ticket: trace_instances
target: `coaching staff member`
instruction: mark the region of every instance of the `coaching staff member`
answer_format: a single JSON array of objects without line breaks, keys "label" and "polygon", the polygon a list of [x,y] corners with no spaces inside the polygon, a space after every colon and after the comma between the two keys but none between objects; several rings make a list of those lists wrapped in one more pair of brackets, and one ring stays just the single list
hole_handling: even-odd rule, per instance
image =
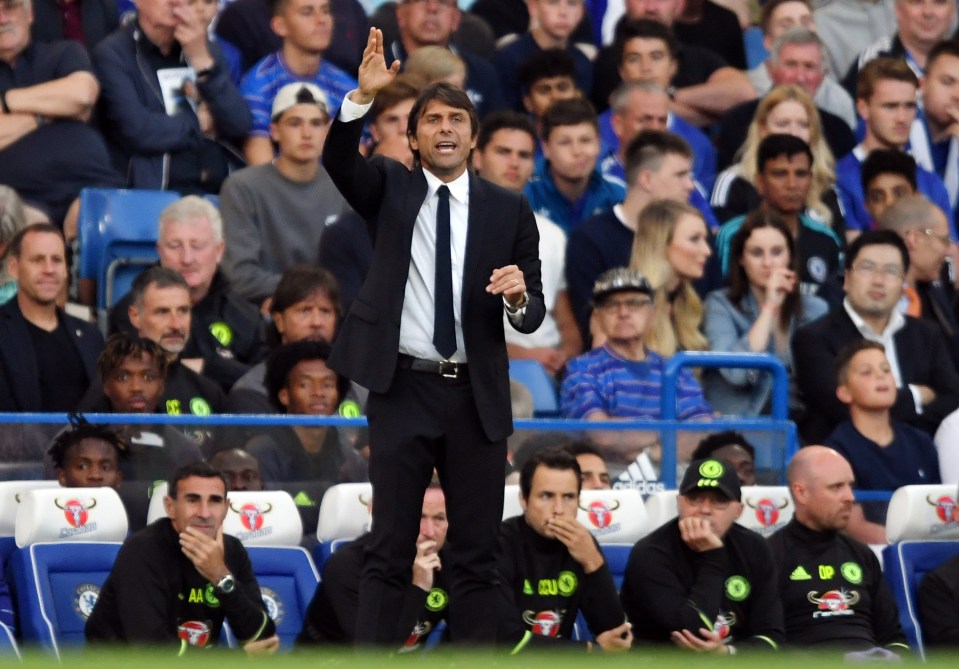
[{"label": "coaching staff member", "polygon": [[322,161],[334,182],[352,208],[367,220],[375,248],[370,271],[334,344],[330,367],[370,390],[368,409],[371,450],[370,477],[374,488],[373,529],[359,594],[357,642],[361,644],[393,644],[410,632],[395,627],[413,561],[423,495],[435,466],[446,494],[451,552],[450,632],[453,642],[490,643],[496,638],[495,548],[502,507],[506,437],[512,432],[507,357],[502,320],[505,307],[511,325],[521,332],[533,332],[544,318],[536,222],[525,198],[478,178],[466,168],[479,129],[475,108],[462,90],[442,83],[425,88],[411,110],[407,136],[417,162],[413,170],[379,155],[368,162],[357,153],[365,113],[378,91],[394,79],[400,62],[385,66],[382,31],[372,29],[358,74],[358,88],[347,96],[327,138]]},{"label": "coaching staff member", "polygon": [[204,647],[217,645],[224,618],[247,652],[253,654],[275,651],[279,643],[274,624],[265,611],[258,585],[245,549],[236,538],[223,535],[222,524],[227,512],[226,482],[222,475],[205,462],[193,462],[180,467],[172,474],[164,504],[168,517],[155,522],[126,540],[104,585],[97,603],[86,624],[86,637],[89,642],[129,643],[160,646],[179,643],[181,655],[192,646]]}]

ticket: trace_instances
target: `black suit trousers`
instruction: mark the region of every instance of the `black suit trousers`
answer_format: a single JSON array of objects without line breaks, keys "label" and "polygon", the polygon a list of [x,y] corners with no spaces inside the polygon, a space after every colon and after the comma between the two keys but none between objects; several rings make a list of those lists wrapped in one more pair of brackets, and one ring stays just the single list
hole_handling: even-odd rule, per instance
[{"label": "black suit trousers", "polygon": [[445,494],[449,527],[447,537],[451,563],[441,565],[451,582],[449,621],[451,639],[457,643],[492,644],[495,639],[496,617],[495,549],[503,505],[506,440],[488,441],[481,424],[469,378],[448,379],[435,374],[399,369],[386,393],[370,393],[367,410],[370,429],[370,478],[374,488],[372,538],[367,549],[359,596],[356,640],[361,644],[399,645],[412,630],[396,629],[397,616],[402,607],[403,595],[410,583],[425,490],[436,467]]}]

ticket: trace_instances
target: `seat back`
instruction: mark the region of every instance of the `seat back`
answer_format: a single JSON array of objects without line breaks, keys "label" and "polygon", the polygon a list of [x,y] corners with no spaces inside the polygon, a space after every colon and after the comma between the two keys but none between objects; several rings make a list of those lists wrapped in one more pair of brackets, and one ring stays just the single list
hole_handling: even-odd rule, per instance
[{"label": "seat back", "polygon": [[678,491],[674,490],[663,490],[651,492],[647,496],[645,502],[645,506],[647,514],[647,533],[651,532],[674,518],[678,515],[677,504]]},{"label": "seat back", "polygon": [[647,522],[646,510],[640,493],[633,489],[616,489],[612,490],[581,490],[577,518],[601,544],[623,544],[632,545],[645,534]]},{"label": "seat back", "polygon": [[504,492],[504,506],[502,519],[506,519],[523,514],[523,510],[520,500],[520,485],[506,485]]},{"label": "seat back", "polygon": [[319,581],[318,572],[308,552],[299,546],[251,546],[247,549],[268,613],[275,623],[281,642],[281,650],[290,650],[303,625],[308,607]]},{"label": "seat back", "polygon": [[354,538],[370,530],[372,520],[371,514],[373,499],[371,483],[344,483],[330,487],[326,492],[321,502],[316,533],[318,543],[313,552],[314,561],[320,570],[332,551],[334,541]]},{"label": "seat back", "polygon": [[898,605],[900,624],[911,647],[925,659],[924,641],[918,610],[918,588],[925,575],[953,556],[959,554],[959,541],[919,541],[907,540],[886,547],[883,552],[883,572]]},{"label": "seat back", "polygon": [[177,192],[124,189],[84,189],[81,193],[78,220],[78,232],[79,252],[77,262],[77,277],[97,280],[97,305],[99,309],[108,309],[116,299],[126,293],[133,278],[145,265],[157,261],[156,244],[159,215],[164,208],[179,198]]},{"label": "seat back", "polygon": [[766,538],[783,527],[792,519],[794,512],[794,504],[787,486],[743,486],[742,491],[742,501],[745,508],[737,522],[741,525],[758,533]]},{"label": "seat back", "polygon": [[16,518],[15,537],[17,546],[21,548],[35,543],[84,541],[121,542],[126,538],[128,527],[126,511],[116,490],[107,487],[93,488],[57,488],[32,489],[22,495]]},{"label": "seat back", "polygon": [[532,395],[534,416],[540,417],[557,416],[559,412],[559,403],[556,382],[546,371],[542,364],[535,360],[509,360],[509,374],[510,378],[522,384]]},{"label": "seat back", "polygon": [[167,496],[169,487],[167,482],[156,483],[152,491],[148,508],[146,523],[149,525],[161,518],[168,517],[164,506],[163,499]]},{"label": "seat back", "polygon": [[891,543],[909,540],[938,539],[936,540],[959,539],[959,506],[957,506],[957,490],[955,484],[936,484],[932,485],[913,485],[901,487],[895,491],[889,503],[886,521],[887,540]]},{"label": "seat back", "polygon": [[19,612],[20,632],[24,643],[35,644],[58,657],[63,646],[75,646],[83,644],[85,623],[95,604],[103,584],[112,568],[121,544],[117,542],[59,542],[55,543],[36,543],[14,553],[11,557],[10,569],[14,583],[16,604]]},{"label": "seat back", "polygon": [[286,491],[230,491],[228,495],[228,511],[223,524],[223,532],[234,536],[248,547],[256,545],[271,546],[298,546],[302,540],[303,530],[301,519],[292,497]]},{"label": "seat back", "polygon": [[29,490],[43,488],[55,488],[60,486],[56,480],[13,480],[0,482],[0,563],[5,563],[17,546],[14,538],[17,512],[23,494]]}]

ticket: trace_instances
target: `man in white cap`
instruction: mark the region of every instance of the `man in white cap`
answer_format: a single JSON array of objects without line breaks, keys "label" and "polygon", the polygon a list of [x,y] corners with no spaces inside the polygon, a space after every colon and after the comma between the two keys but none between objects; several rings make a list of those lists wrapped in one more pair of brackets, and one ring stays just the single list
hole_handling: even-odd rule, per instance
[{"label": "man in white cap", "polygon": [[283,271],[298,263],[315,263],[320,236],[326,224],[334,219],[348,207],[319,161],[328,128],[330,113],[326,95],[315,84],[298,82],[283,86],[273,100],[269,135],[279,151],[274,162],[249,167],[232,174],[224,183],[220,196],[226,243],[223,267],[235,291],[256,304],[263,305],[273,292]]}]

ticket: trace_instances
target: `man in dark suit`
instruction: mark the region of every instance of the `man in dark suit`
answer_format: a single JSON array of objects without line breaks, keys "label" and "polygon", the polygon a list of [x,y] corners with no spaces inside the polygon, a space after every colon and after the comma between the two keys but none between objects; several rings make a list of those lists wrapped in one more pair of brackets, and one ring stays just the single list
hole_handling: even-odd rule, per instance
[{"label": "man in dark suit", "polygon": [[10,275],[18,281],[18,294],[0,308],[0,412],[62,412],[75,410],[80,400],[96,377],[96,362],[104,341],[95,326],[68,315],[57,306],[57,300],[66,286],[67,274],[65,243],[62,233],[53,225],[42,223],[29,226],[16,235],[10,244],[8,265]]},{"label": "man in dark suit", "polygon": [[411,110],[407,135],[418,164],[413,170],[377,155],[368,162],[357,153],[365,113],[378,91],[395,78],[400,62],[385,66],[382,32],[372,30],[359,71],[359,88],[348,94],[327,138],[323,161],[333,181],[354,210],[368,221],[375,248],[371,268],[334,345],[329,366],[369,389],[371,460],[370,477],[374,487],[373,528],[359,596],[357,642],[387,644],[400,642],[410,630],[395,628],[414,557],[422,497],[436,466],[447,498],[451,552],[450,630],[454,642],[492,643],[496,629],[495,547],[502,506],[506,438],[512,431],[503,313],[505,307],[511,326],[522,332],[533,332],[544,318],[536,222],[525,198],[477,178],[466,168],[478,131],[476,111],[464,92],[446,83],[428,87]]},{"label": "man in dark suit", "polygon": [[800,434],[807,443],[820,443],[839,422],[848,418],[848,410],[837,398],[833,363],[839,349],[854,339],[865,338],[883,343],[898,390],[895,404],[891,410],[891,418],[912,424],[933,434],[942,420],[959,407],[959,377],[948,352],[945,339],[934,324],[899,313],[897,306],[903,293],[903,282],[910,265],[909,251],[900,237],[890,230],[865,232],[849,246],[845,261],[845,283],[846,297],[841,307],[796,331],[792,343],[796,381],[807,410],[799,423]]}]

